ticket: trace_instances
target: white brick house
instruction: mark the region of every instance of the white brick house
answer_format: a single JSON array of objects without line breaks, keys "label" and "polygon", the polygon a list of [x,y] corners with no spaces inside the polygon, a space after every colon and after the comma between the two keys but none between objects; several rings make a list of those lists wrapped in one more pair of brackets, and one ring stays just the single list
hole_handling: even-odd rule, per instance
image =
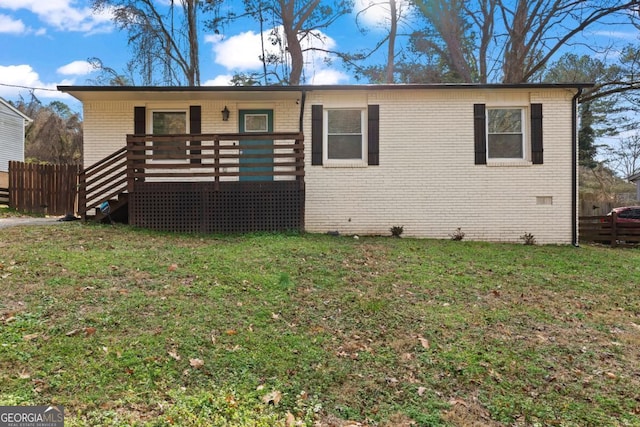
[{"label": "white brick house", "polygon": [[[427,85],[167,88],[163,87],[59,87],[84,103],[84,163],[86,167],[124,146],[127,134],[158,134],[174,118],[180,125],[170,133],[218,134],[243,132],[250,123],[262,123],[265,132],[301,132],[304,136],[304,230],[311,232],[337,231],[342,234],[388,234],[391,226],[404,226],[404,236],[446,238],[459,227],[469,240],[516,241],[525,233],[532,233],[539,243],[577,244],[577,180],[576,105],[584,84],[446,85]],[[228,119],[224,121],[222,110],[229,111]]]}]

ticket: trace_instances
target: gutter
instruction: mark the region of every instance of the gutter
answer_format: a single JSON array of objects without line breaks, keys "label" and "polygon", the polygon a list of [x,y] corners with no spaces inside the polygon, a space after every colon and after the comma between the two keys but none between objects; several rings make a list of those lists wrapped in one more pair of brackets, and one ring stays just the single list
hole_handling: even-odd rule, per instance
[{"label": "gutter", "polygon": [[578,139],[577,118],[578,110],[577,106],[579,97],[582,95],[583,89],[582,87],[577,87],[577,92],[572,99],[572,206],[572,245],[575,247],[579,247],[578,227],[578,207],[578,176],[577,172],[578,164]]}]

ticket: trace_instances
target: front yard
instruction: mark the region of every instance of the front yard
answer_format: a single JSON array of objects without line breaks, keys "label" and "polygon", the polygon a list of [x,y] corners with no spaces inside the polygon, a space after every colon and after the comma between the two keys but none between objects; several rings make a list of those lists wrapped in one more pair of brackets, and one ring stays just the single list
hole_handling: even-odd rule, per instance
[{"label": "front yard", "polygon": [[385,238],[355,238],[312,235],[199,236],[156,233],[123,226],[99,226],[76,223],[0,230],[0,405],[62,404],[66,412],[66,425],[233,426],[437,426],[565,425],[570,426],[640,425],[640,250],[617,250],[589,245],[580,248]]}]

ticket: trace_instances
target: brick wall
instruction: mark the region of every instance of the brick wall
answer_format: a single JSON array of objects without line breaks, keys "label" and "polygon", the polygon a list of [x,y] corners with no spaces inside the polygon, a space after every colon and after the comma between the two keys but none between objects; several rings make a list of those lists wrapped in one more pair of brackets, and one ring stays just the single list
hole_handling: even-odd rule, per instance
[{"label": "brick wall", "polygon": [[[539,243],[571,243],[571,175],[571,99],[574,92],[564,89],[464,89],[357,91],[308,91],[304,112],[306,193],[305,229],[312,232],[338,231],[344,234],[388,234],[391,226],[404,226],[404,236],[446,238],[459,227],[469,240],[517,241],[525,233],[532,233]],[[152,108],[186,108],[190,105],[202,105],[202,133],[238,132],[238,109],[274,108],[275,132],[297,131],[300,103],[290,97],[273,102],[259,101],[206,100],[165,102],[129,101],[85,101],[85,167],[125,145],[126,133],[133,133],[133,108],[142,105]],[[340,167],[311,166],[311,108],[313,104],[366,107],[369,103],[380,105],[380,166]],[[488,106],[528,106],[532,103],[543,103],[544,165],[521,164],[474,165],[473,103],[484,103]],[[226,105],[231,112],[230,121],[222,122],[220,112]]]},{"label": "brick wall", "polygon": [[[465,239],[501,241],[517,241],[525,233],[532,233],[540,243],[571,243],[571,92],[562,90],[549,91],[477,90],[442,90],[370,92],[361,104],[380,104],[380,165],[361,168],[337,168],[312,165],[309,138],[311,104],[342,105],[348,99],[359,99],[351,92],[314,92],[308,97],[305,126],[307,130],[306,163],[306,229],[315,232],[337,231],[347,234],[388,234],[391,226],[403,226],[405,236],[446,238],[459,227],[466,233]],[[543,103],[544,165],[474,165],[473,109],[474,104],[527,106],[531,103]]]}]

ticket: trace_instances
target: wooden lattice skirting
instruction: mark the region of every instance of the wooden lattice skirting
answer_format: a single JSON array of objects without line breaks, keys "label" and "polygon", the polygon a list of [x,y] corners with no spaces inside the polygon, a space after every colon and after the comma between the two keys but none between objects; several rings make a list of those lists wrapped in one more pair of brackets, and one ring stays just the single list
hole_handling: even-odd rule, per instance
[{"label": "wooden lattice skirting", "polygon": [[275,231],[304,230],[304,210],[305,192],[298,181],[282,181],[256,182],[220,182],[217,190],[212,182],[136,182],[133,193],[129,195],[129,223],[135,226],[164,231],[195,233],[243,233],[261,231]]}]

